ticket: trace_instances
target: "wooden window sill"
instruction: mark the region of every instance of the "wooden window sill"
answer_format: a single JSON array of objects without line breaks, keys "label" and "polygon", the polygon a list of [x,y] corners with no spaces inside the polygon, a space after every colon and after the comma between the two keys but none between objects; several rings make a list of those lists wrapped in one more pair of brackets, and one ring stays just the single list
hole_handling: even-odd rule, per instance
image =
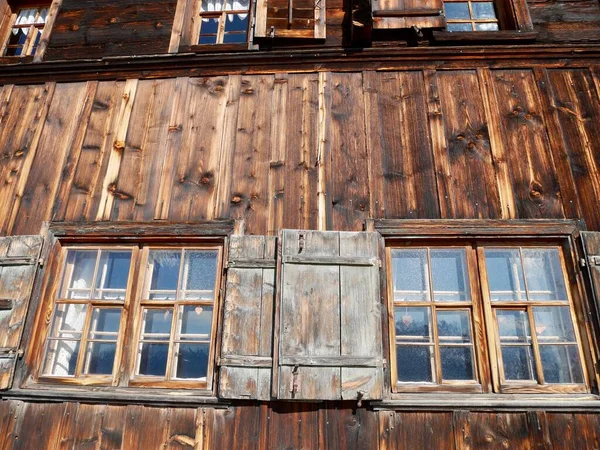
[{"label": "wooden window sill", "polygon": [[0,57],[0,64],[25,64],[33,62],[33,57],[34,56],[31,55],[27,56],[4,56]]},{"label": "wooden window sill", "polygon": [[532,31],[501,30],[499,31],[471,31],[463,32],[433,31],[433,38],[434,42],[445,43],[449,43],[478,44],[482,43],[493,44],[518,43],[526,43],[535,42],[538,32]]},{"label": "wooden window sill", "polygon": [[242,44],[220,44],[192,45],[180,48],[180,50],[184,52],[201,53],[212,53],[241,52],[249,50],[248,43],[244,43]]}]

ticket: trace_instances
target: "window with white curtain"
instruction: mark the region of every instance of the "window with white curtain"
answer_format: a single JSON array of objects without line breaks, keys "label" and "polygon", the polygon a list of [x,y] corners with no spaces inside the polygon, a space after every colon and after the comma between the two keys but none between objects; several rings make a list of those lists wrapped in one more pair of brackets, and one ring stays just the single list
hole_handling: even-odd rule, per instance
[{"label": "window with white curtain", "polygon": [[247,42],[248,36],[249,14],[249,0],[198,0],[198,14],[200,18],[197,28],[197,38],[196,43],[201,45],[220,44],[242,44]]},{"label": "window with white curtain", "polygon": [[49,7],[30,7],[20,9],[14,15],[14,20],[7,40],[4,47],[3,56],[23,56],[34,55],[38,47],[43,30],[46,23]]}]

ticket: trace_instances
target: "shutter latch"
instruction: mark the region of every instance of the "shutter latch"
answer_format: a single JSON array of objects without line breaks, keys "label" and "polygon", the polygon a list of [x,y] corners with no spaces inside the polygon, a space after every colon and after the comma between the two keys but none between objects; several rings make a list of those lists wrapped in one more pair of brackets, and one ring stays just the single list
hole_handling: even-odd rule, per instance
[{"label": "shutter latch", "polygon": [[362,405],[362,401],[364,397],[365,393],[365,391],[359,390],[357,393],[357,406],[359,409]]},{"label": "shutter latch", "polygon": [[292,399],[298,392],[299,388],[299,366],[297,365],[296,364],[292,370],[292,374],[291,387],[290,391],[292,395]]}]

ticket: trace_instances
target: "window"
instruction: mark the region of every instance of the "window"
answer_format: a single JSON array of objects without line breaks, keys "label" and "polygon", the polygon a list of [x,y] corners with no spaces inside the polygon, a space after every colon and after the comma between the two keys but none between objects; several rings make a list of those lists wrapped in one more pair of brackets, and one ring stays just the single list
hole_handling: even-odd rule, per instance
[{"label": "window", "polygon": [[9,35],[4,48],[3,56],[23,56],[34,55],[37,49],[48,15],[48,7],[37,6],[19,9],[14,16],[14,21],[11,26]]},{"label": "window", "polygon": [[574,310],[568,287],[563,247],[549,243],[515,245],[476,241],[467,245],[395,246],[388,248],[388,261],[391,267],[390,305],[393,309],[390,332],[395,351],[391,352],[393,380],[398,391],[429,390],[491,392],[587,392],[582,349],[574,318]]},{"label": "window", "polygon": [[200,18],[197,29],[198,37],[195,41],[199,45],[210,44],[238,44],[247,42],[249,17],[249,0],[198,0],[199,13],[198,14]]},{"label": "window", "polygon": [[499,25],[494,2],[488,1],[471,0],[467,1],[444,0],[444,10],[446,18],[446,27],[447,31],[499,31]]},{"label": "window", "polygon": [[214,342],[221,246],[211,245],[177,247],[145,245],[135,246],[113,246],[103,247],[79,246],[66,246],[61,250],[60,263],[61,271],[58,286],[53,297],[52,316],[46,336],[42,366],[39,377],[42,381],[80,382],[86,384],[120,384],[117,373],[129,370],[125,383],[130,386],[140,384],[162,387],[180,387],[211,388]]}]

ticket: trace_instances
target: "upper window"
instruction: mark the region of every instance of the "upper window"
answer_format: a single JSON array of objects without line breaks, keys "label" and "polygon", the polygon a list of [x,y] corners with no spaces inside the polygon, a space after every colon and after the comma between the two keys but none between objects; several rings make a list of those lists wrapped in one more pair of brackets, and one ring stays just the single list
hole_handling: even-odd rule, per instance
[{"label": "upper window", "polygon": [[461,0],[444,0],[444,10],[446,18],[446,29],[449,31],[495,31],[499,30],[498,19],[494,2],[490,1],[471,0],[467,1]]},{"label": "upper window", "polygon": [[392,353],[394,382],[398,390],[460,390],[508,392],[545,391],[586,392],[586,385],[580,341],[574,319],[574,310],[567,287],[565,265],[561,247],[549,245],[515,246],[477,244],[470,246],[438,246],[388,248],[392,271],[391,299],[394,313],[391,331],[396,350]]},{"label": "upper window", "polygon": [[248,39],[249,11],[249,0],[198,0],[198,11],[199,19],[197,29],[197,38],[194,42],[201,45],[210,44],[235,44],[246,43]]},{"label": "upper window", "polygon": [[213,341],[215,327],[220,258],[221,247],[164,247],[142,246],[141,250],[137,247],[63,247],[60,264],[62,269],[59,284],[53,296],[53,313],[46,339],[40,379],[79,380],[86,383],[119,384],[117,374],[121,365],[128,374],[126,383],[132,385],[139,383],[166,387],[183,385],[200,388],[210,388],[212,379]]},{"label": "upper window", "polygon": [[13,10],[11,16],[9,24],[6,29],[2,52],[2,56],[26,56],[35,55],[38,48],[43,31],[47,21],[49,8],[47,4],[42,6],[29,6]]}]

